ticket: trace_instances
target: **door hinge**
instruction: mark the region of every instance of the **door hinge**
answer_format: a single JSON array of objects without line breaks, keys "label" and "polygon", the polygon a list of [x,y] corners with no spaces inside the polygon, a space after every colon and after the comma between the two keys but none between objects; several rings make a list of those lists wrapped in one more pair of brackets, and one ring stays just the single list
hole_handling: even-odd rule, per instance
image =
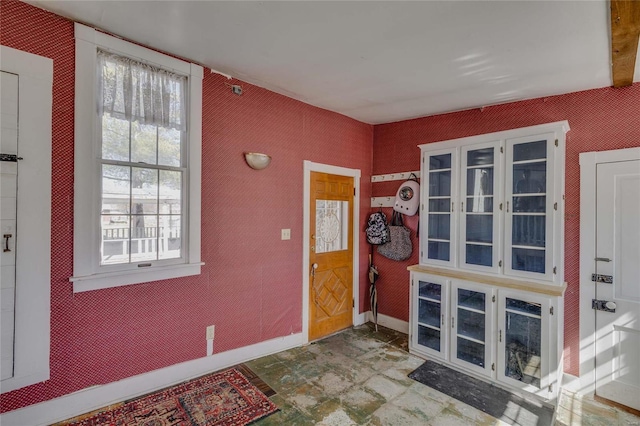
[{"label": "door hinge", "polygon": [[492,302],[496,302],[496,297],[494,294],[492,297]]},{"label": "door hinge", "polygon": [[412,278],[411,282],[411,286],[415,285],[414,284],[414,280]]},{"label": "door hinge", "polygon": [[499,342],[502,342],[502,330],[499,330]]},{"label": "door hinge", "polygon": [[500,149],[500,153],[504,153],[504,149],[501,145]]},{"label": "door hinge", "polygon": [[356,189],[354,186],[353,190],[353,194],[355,197],[356,193]]},{"label": "door hinge", "polygon": [[502,212],[503,208],[503,203],[500,203],[499,206],[499,210],[501,210]]},{"label": "door hinge", "polygon": [[592,299],[592,309],[606,312],[615,313],[616,311],[616,303],[612,301],[600,300]]},{"label": "door hinge", "polygon": [[553,268],[553,274],[557,274],[557,268],[555,265]]},{"label": "door hinge", "polygon": [[552,307],[554,306],[550,307],[550,315],[554,315],[554,307]]},{"label": "door hinge", "polygon": [[23,157],[18,157],[17,155],[11,154],[0,154],[0,161],[12,162],[16,162],[19,160],[23,160]]},{"label": "door hinge", "polygon": [[554,210],[558,211],[557,210],[558,208],[558,204],[556,201],[554,204]]},{"label": "door hinge", "polygon": [[592,274],[591,277],[591,281],[598,283],[611,284],[613,284],[613,277],[612,275]]},{"label": "door hinge", "polygon": [[503,263],[501,259],[498,263],[498,266],[501,267],[502,267],[502,263]]},{"label": "door hinge", "polygon": [[495,363],[492,363],[491,368],[492,371],[495,371]]},{"label": "door hinge", "polygon": [[549,392],[553,392],[553,384],[550,384],[548,388]]},{"label": "door hinge", "polygon": [[557,139],[555,139],[555,146],[558,147],[559,145],[559,140]]},{"label": "door hinge", "polygon": [[355,308],[355,301],[356,300],[352,299],[352,308]]}]

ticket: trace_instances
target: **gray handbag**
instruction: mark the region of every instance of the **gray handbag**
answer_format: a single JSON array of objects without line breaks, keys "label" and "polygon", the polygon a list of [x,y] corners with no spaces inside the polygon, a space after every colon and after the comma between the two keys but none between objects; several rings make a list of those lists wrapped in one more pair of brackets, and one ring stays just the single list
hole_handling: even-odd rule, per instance
[{"label": "gray handbag", "polygon": [[388,226],[390,233],[390,241],[377,247],[378,253],[385,257],[397,261],[407,260],[412,254],[412,245],[410,237],[410,230],[404,226],[401,214],[394,211],[391,225]]}]

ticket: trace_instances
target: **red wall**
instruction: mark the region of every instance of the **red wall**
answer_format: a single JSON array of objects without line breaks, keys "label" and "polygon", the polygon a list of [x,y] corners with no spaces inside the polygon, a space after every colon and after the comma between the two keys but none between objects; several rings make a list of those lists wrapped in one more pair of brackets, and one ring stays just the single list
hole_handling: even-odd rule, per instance
[{"label": "red wall", "polygon": [[[240,97],[232,94],[225,78],[205,70],[203,93],[202,257],[205,263],[200,276],[73,294],[69,278],[72,274],[73,234],[74,35],[72,22],[16,0],[1,0],[0,5],[0,44],[52,58],[54,62],[53,102],[51,328],[51,380],[1,395],[0,404],[3,412],[57,397],[94,385],[103,384],[206,355],[205,326],[216,324],[216,353],[301,331],[302,297],[302,246],[303,160],[360,169],[362,173],[360,220],[365,223],[369,207],[373,127],[343,116],[314,107],[239,81],[230,82],[243,85],[244,93]],[[266,152],[273,157],[272,165],[264,171],[253,171],[244,162],[242,151]],[[367,287],[367,254],[365,249],[361,257],[361,311],[365,310]],[[291,228],[291,241],[280,241],[280,228]],[[364,234],[360,244],[366,248]]]},{"label": "red wall", "polygon": [[[571,130],[567,133],[566,157],[565,260],[565,280],[569,284],[565,296],[565,371],[578,376],[579,369],[579,153],[640,146],[640,82],[630,87],[618,89],[605,88],[495,106],[375,126],[374,131],[374,175],[408,171],[420,169],[418,145],[433,142],[564,120],[568,120]],[[416,249],[412,258],[405,262],[393,262],[378,256],[376,261],[381,277],[378,289],[379,312],[408,322],[408,287],[409,275],[405,267],[418,262]],[[378,183],[372,185],[372,196],[394,195],[398,184]],[[416,218],[410,218],[409,227],[416,229]]]}]

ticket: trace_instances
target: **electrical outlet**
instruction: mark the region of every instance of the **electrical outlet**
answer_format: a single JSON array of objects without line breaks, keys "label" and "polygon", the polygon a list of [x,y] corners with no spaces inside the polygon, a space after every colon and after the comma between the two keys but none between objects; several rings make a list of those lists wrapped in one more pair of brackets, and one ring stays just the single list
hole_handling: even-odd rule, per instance
[{"label": "electrical outlet", "polygon": [[281,232],[281,240],[290,240],[291,236],[291,230],[289,229],[282,229]]},{"label": "electrical outlet", "polygon": [[211,325],[206,328],[206,339],[208,340],[212,340],[214,339],[215,329],[215,325]]}]

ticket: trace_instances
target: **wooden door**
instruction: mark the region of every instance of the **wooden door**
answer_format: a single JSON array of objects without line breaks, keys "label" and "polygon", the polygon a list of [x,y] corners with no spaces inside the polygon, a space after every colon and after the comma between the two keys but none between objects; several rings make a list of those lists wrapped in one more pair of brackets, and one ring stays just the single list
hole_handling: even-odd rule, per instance
[{"label": "wooden door", "polygon": [[353,232],[352,228],[354,209],[354,178],[315,172],[311,172],[310,191],[310,233],[309,262],[310,266],[309,289],[309,340],[315,340],[351,326],[353,322]]},{"label": "wooden door", "polygon": [[600,305],[596,311],[596,395],[640,411],[640,363],[637,358],[640,351],[640,178],[640,160],[597,164],[596,252],[595,267],[596,304]]}]

